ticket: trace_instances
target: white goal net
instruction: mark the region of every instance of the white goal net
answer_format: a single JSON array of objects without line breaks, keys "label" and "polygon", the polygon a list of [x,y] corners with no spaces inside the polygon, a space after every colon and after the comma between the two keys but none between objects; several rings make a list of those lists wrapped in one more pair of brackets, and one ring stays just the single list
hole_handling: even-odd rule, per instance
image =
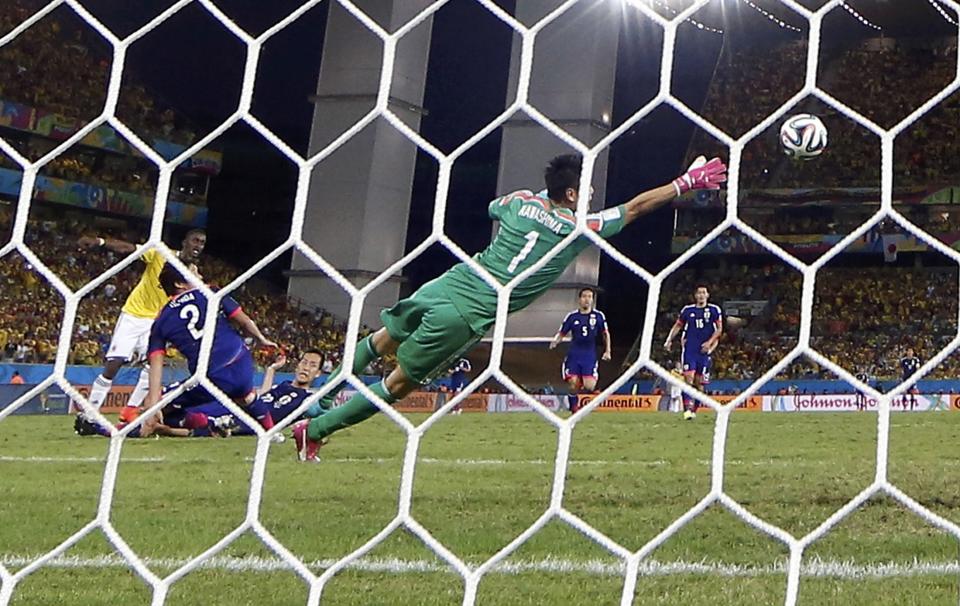
[{"label": "white goal net", "polygon": [[[32,193],[40,169],[99,126],[108,123],[160,169],[148,246],[160,250],[170,263],[187,270],[160,239],[174,169],[238,122],[251,126],[299,168],[299,178],[289,239],[217,293],[201,286],[213,305],[286,251],[296,248],[352,297],[343,366],[352,366],[363,303],[368,294],[432,245],[439,243],[479,274],[500,294],[490,363],[465,390],[418,426],[382,402],[377,405],[407,434],[396,516],[365,544],[317,574],[269,532],[260,522],[260,504],[271,438],[286,427],[284,422],[267,431],[250,421],[258,435],[245,521],[213,546],[166,576],[158,576],[112,526],[110,515],[123,440],[137,423],[112,432],[96,517],[68,539],[14,573],[0,565],[0,606],[10,603],[21,581],[99,528],[120,555],[151,586],[154,606],[164,604],[172,585],[250,531],[310,585],[308,604],[318,604],[330,579],[359,560],[399,528],[407,528],[464,579],[463,605],[475,604],[480,581],[552,520],[569,524],[622,561],[622,605],[631,604],[645,558],[708,507],[717,504],[790,549],[785,604],[797,603],[805,549],[871,497],[884,492],[935,526],[960,539],[960,527],[922,506],[887,480],[887,466],[891,400],[907,388],[908,382],[888,393],[879,393],[810,347],[814,288],[818,270],[883,219],[891,219],[924,240],[929,247],[960,263],[960,255],[907,220],[892,206],[894,138],[960,86],[960,76],[891,129],[884,129],[817,87],[822,21],[829,11],[849,8],[839,0],[831,0],[814,12],[792,0],[780,0],[780,8],[807,22],[806,78],[802,89],[743,136],[734,139],[698,115],[670,92],[678,27],[710,0],[697,0],[668,19],[643,0],[621,0],[628,10],[636,10],[663,29],[659,92],[647,104],[591,147],[564,131],[529,102],[529,86],[537,34],[578,3],[598,0],[568,0],[533,25],[524,25],[491,0],[475,0],[522,39],[520,86],[514,102],[479,132],[450,153],[443,153],[405,124],[388,106],[398,42],[447,3],[438,0],[393,33],[385,30],[349,0],[335,0],[383,42],[383,61],[375,107],[327,147],[310,157],[300,156],[250,112],[260,52],[268,40],[322,0],[312,0],[256,37],[245,32],[211,0],[180,0],[129,36],[120,39],[77,0],[53,0],[0,39],[0,46],[6,45],[58,7],[67,6],[112,45],[113,60],[103,113],[35,162],[0,138],[0,149],[22,167],[23,177],[11,240],[0,251],[0,256],[18,252],[64,297],[65,310],[53,375],[0,412],[0,421],[54,383],[86,407],[88,413],[110,426],[65,379],[68,352],[81,299],[139,258],[135,252],[76,291],[68,287],[27,247],[25,236]],[[442,224],[453,163],[469,149],[519,112],[524,114],[584,156],[581,189],[589,187],[598,155],[658,106],[669,105],[729,148],[726,218],[658,274],[652,274],[585,227],[587,196],[582,197],[577,213],[577,227],[564,244],[583,236],[650,285],[638,360],[584,409],[563,420],[530,396],[501,369],[510,289],[545,265],[559,248],[502,287],[447,235]],[[728,228],[737,228],[803,275],[799,344],[731,402],[722,404],[684,384],[682,390],[716,410],[709,494],[635,552],[622,546],[567,509],[564,499],[572,432],[584,417],[643,368],[675,384],[669,372],[652,360],[653,334],[661,288],[667,277]],[[807,535],[796,536],[754,515],[725,492],[724,463],[730,414],[743,402],[798,357],[805,355],[878,400],[876,472],[873,482]],[[549,506],[533,524],[482,564],[468,564],[436,539],[411,513],[419,445],[432,425],[490,378],[500,382],[556,428],[558,436]],[[820,99],[878,136],[882,147],[881,207],[872,217],[811,264],[795,258],[738,217],[742,152],[746,145],[808,97]],[[310,170],[377,118],[385,120],[439,163],[434,216],[441,218],[429,237],[371,282],[358,289],[302,239]],[[236,110],[223,123],[176,157],[167,161],[115,116],[126,55],[132,44],[189,5],[201,6],[247,48],[242,90]],[[216,314],[208,314],[200,366],[191,382],[203,384],[243,418],[249,419],[205,378]],[[920,368],[914,378],[927,374],[960,344],[960,336]],[[369,398],[377,399],[357,376],[344,379]],[[338,386],[334,383],[323,387],[304,407]],[[953,0],[932,0],[955,12],[960,9]],[[177,391],[165,397],[153,410],[181,392]]]}]

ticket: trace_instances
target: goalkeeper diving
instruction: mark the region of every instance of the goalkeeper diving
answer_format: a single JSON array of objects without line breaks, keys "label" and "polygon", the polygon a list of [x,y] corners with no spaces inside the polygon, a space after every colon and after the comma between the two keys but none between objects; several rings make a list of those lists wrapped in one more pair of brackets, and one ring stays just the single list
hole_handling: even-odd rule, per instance
[{"label": "goalkeeper diving", "polygon": [[[497,307],[497,292],[462,262],[381,313],[383,327],[358,342],[351,372],[358,376],[373,360],[395,353],[398,365],[387,377],[369,389],[386,403],[391,405],[444,372],[494,325]],[[499,222],[499,230],[492,243],[473,259],[503,285],[538,261],[574,230],[576,223],[574,211],[580,198],[581,157],[563,154],[552,159],[545,170],[545,190],[535,193],[524,189],[494,199],[488,206],[489,217]],[[635,196],[626,203],[587,215],[586,227],[605,239],[617,234],[632,221],[657,209],[689,190],[718,190],[726,179],[726,166],[718,157],[707,161],[702,155],[680,176],[669,183]],[[338,390],[345,388],[344,382],[307,411],[308,416],[320,415],[294,423],[293,430],[298,456],[301,461],[317,461],[317,451],[331,434],[369,418],[380,409],[359,392],[341,406],[327,410]],[[514,287],[509,300],[509,314],[526,308],[553,285],[568,265],[592,242],[581,235],[540,268]],[[339,366],[329,376],[328,381],[338,380]]]}]

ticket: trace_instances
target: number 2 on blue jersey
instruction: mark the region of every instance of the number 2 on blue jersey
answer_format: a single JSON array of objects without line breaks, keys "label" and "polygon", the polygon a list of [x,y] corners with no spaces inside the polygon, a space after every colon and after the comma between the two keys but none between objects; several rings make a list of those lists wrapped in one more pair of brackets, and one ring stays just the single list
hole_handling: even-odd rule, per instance
[{"label": "number 2 on blue jersey", "polygon": [[194,340],[200,340],[203,335],[203,328],[198,329],[197,327],[200,317],[200,313],[199,309],[196,305],[190,304],[181,308],[179,315],[181,319],[187,320],[187,328]]}]

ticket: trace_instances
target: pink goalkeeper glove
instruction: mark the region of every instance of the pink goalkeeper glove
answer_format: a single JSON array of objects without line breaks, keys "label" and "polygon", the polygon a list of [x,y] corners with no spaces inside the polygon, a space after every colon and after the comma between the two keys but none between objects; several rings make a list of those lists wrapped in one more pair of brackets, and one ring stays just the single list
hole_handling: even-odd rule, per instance
[{"label": "pink goalkeeper glove", "polygon": [[704,156],[698,156],[690,166],[686,173],[672,181],[678,196],[690,190],[706,189],[711,190],[720,190],[720,183],[726,182],[726,165],[718,158],[713,158],[708,162]]}]

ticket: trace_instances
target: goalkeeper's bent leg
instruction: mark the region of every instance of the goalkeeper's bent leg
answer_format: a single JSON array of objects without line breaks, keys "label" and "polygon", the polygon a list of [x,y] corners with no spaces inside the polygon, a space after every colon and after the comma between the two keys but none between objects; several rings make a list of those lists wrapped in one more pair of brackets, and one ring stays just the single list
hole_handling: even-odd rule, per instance
[{"label": "goalkeeper's bent leg", "polygon": [[[379,408],[362,394],[358,392],[343,405],[333,409],[319,417],[312,419],[308,425],[307,434],[310,440],[318,441],[341,429],[360,423],[378,412]],[[391,393],[386,384],[388,378],[370,387],[371,391],[388,404],[392,405],[411,391],[415,384],[408,390],[401,390],[401,395],[396,396]],[[396,374],[396,370],[390,375]]]},{"label": "goalkeeper's bent leg", "polygon": [[[362,339],[357,343],[352,370],[352,374],[357,375],[361,374],[368,365],[379,358],[382,354],[378,353],[374,340],[376,332]],[[344,382],[316,402],[307,409],[305,416],[313,418],[318,417],[331,406],[335,398],[349,384]],[[342,362],[332,370],[325,383],[336,380],[342,369]]]},{"label": "goalkeeper's bent leg", "polygon": [[[312,419],[309,423],[307,430],[307,437],[311,440],[318,441],[341,429],[360,423],[379,411],[378,407],[367,399],[363,394],[358,392],[342,406],[333,409],[319,417]],[[371,391],[390,406],[416,390],[418,383],[409,378],[401,367],[397,366],[384,380],[370,387]]]}]

